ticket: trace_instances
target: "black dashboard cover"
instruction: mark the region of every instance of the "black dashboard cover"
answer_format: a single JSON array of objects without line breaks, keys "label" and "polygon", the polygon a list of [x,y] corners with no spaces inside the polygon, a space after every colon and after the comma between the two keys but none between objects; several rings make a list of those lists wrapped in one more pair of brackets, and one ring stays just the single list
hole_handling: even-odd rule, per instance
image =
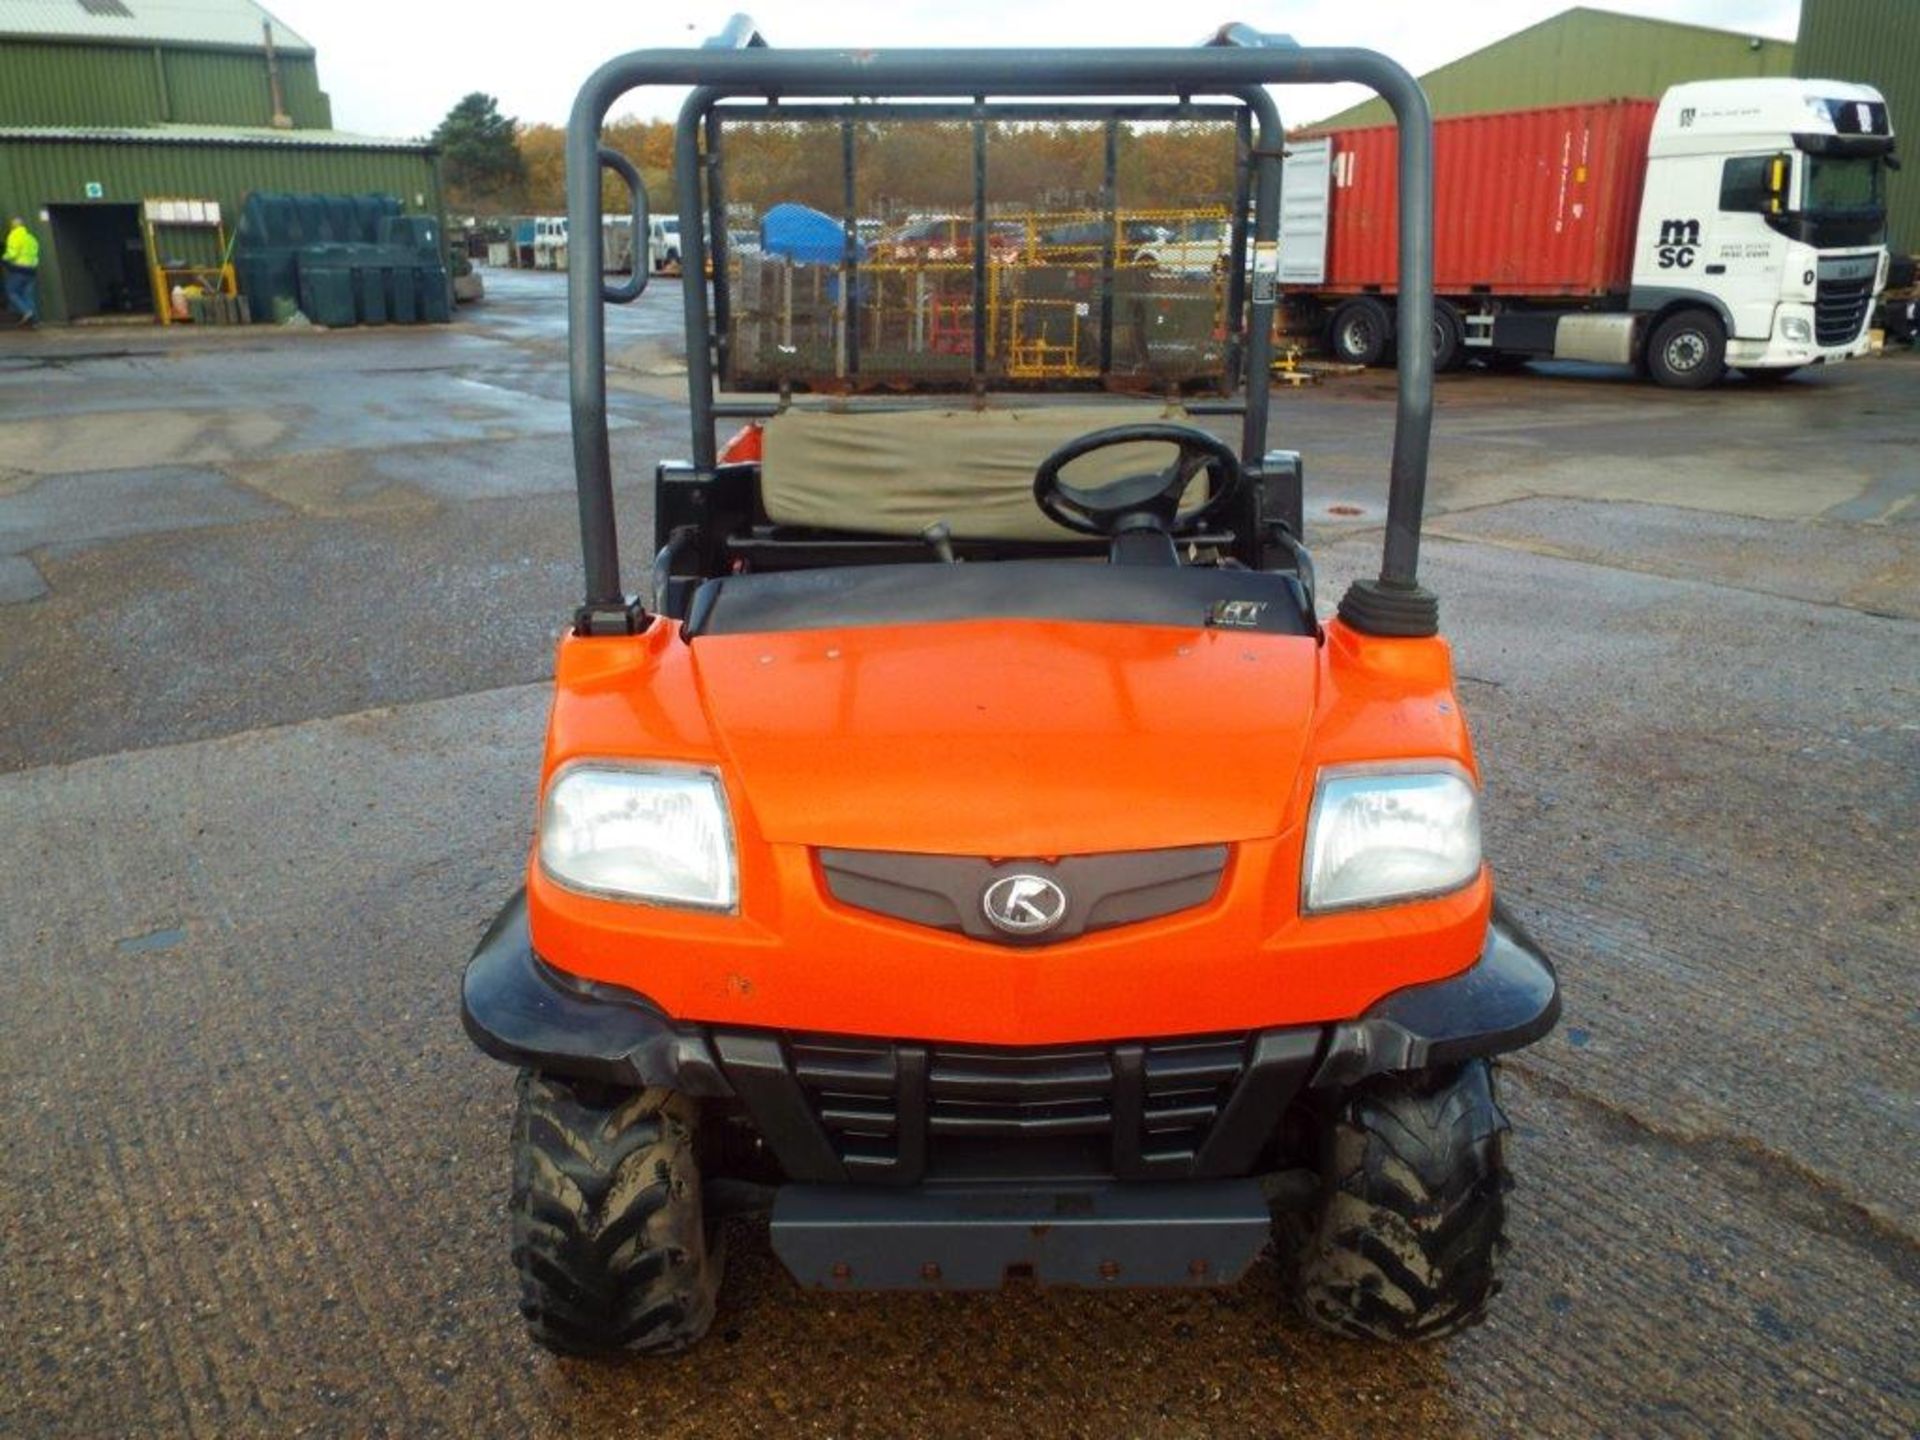
[{"label": "black dashboard cover", "polygon": [[1044,559],[963,564],[887,564],[725,576],[707,580],[695,594],[683,634],[690,641],[698,637],[964,621],[1020,619],[1201,628],[1211,627],[1303,637],[1314,633],[1285,577],[1260,571],[1192,566],[1119,566],[1084,560]]}]

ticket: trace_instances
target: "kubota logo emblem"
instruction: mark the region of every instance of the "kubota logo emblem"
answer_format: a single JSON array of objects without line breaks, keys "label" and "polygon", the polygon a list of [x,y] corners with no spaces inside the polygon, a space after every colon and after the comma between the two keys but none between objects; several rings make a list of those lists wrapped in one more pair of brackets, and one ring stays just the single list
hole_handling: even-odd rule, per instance
[{"label": "kubota logo emblem", "polygon": [[995,927],[1010,934],[1027,935],[1042,933],[1058,925],[1066,914],[1067,898],[1060,886],[1045,877],[1022,873],[1004,876],[986,888],[982,903],[986,918]]}]

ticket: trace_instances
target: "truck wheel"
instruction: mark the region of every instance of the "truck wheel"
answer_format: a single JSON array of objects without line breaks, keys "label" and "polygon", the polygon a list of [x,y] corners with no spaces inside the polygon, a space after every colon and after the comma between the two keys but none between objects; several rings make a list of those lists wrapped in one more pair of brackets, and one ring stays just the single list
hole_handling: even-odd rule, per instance
[{"label": "truck wheel", "polygon": [[1390,349],[1392,334],[1391,316],[1384,304],[1371,297],[1361,297],[1344,303],[1334,312],[1329,333],[1329,347],[1336,359],[1342,363],[1372,366],[1379,364]]},{"label": "truck wheel", "polygon": [[1666,318],[1653,331],[1648,342],[1646,355],[1649,372],[1656,383],[1671,388],[1704,389],[1718,382],[1725,375],[1725,329],[1714,313],[1703,309],[1683,309]]},{"label": "truck wheel", "polygon": [[1436,374],[1450,373],[1464,364],[1465,336],[1464,321],[1457,307],[1444,299],[1435,299],[1433,313],[1433,367]]},{"label": "truck wheel", "polygon": [[709,1250],[694,1144],[698,1110],[687,1097],[665,1089],[623,1090],[522,1070],[513,1132],[512,1255],[521,1283],[521,1310],[534,1340],[548,1350],[567,1355],[602,1355],[620,1351],[663,1353],[679,1350],[702,1337],[713,1319],[720,1266]]},{"label": "truck wheel", "polygon": [[1504,1248],[1505,1193],[1511,1185],[1503,1163],[1501,1136],[1509,1125],[1494,1096],[1489,1064],[1479,1059],[1438,1075],[1399,1079],[1357,1091],[1343,1102],[1326,1135],[1321,1197],[1316,1211],[1300,1220],[1292,1274],[1294,1302],[1315,1325],[1352,1338],[1417,1342],[1444,1337],[1478,1322],[1499,1286],[1496,1267]]}]

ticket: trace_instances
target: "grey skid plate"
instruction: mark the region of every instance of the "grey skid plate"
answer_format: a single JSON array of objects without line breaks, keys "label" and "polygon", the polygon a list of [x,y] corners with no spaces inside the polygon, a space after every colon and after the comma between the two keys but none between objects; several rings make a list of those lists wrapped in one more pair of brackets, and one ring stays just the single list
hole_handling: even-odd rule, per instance
[{"label": "grey skid plate", "polygon": [[1239,1279],[1270,1238],[1270,1212],[1256,1181],[1236,1180],[1155,1184],[1051,1184],[1043,1186],[932,1186],[904,1189],[875,1186],[785,1185],[776,1198],[770,1227],[774,1251],[803,1286],[831,1289],[994,1289],[1012,1272],[1046,1285],[1088,1287],[1187,1287],[1230,1284]]}]

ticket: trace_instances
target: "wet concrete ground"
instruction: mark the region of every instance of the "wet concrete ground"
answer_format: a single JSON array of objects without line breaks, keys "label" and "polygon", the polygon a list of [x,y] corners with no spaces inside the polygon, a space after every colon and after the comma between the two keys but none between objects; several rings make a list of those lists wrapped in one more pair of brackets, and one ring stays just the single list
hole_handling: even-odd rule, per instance
[{"label": "wet concrete ground", "polygon": [[[1890,357],[1759,390],[1676,396],[1601,374],[1463,375],[1442,381],[1426,574],[1442,599],[1487,777],[1488,848],[1504,893],[1559,959],[1567,1006],[1560,1030],[1504,1068],[1518,1176],[1507,1287],[1488,1325],[1438,1350],[1387,1353],[1325,1339],[1280,1314],[1271,1265],[1222,1295],[807,1296],[792,1286],[751,1224],[735,1227],[721,1320],[706,1346],[668,1363],[563,1364],[521,1336],[504,1248],[509,1075],[467,1047],[454,1008],[458,967],[515,876],[528,827],[549,649],[577,586],[558,289],[551,276],[489,276],[495,298],[447,332],[0,335],[0,1052],[1,1435],[1272,1435],[1910,1435],[1920,1428],[1915,852],[1920,816],[1920,362]],[[1369,377],[1276,396],[1272,442],[1307,451],[1313,530],[1328,595],[1375,558],[1391,384]],[[651,461],[685,449],[673,371],[678,294],[670,283],[616,320],[616,438],[630,568],[644,549]]]}]

